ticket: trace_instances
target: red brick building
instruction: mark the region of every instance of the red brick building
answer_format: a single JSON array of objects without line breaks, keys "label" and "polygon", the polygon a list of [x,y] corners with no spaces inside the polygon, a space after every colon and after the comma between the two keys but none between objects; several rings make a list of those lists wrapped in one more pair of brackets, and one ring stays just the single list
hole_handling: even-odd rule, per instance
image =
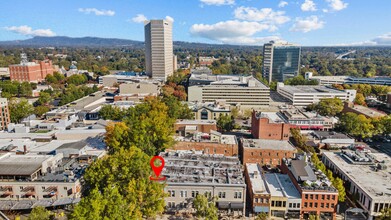
[{"label": "red brick building", "polygon": [[5,130],[10,122],[10,115],[9,111],[8,102],[6,98],[0,98],[0,130]]},{"label": "red brick building", "polygon": [[253,136],[253,138],[258,139],[281,140],[289,140],[290,131],[291,125],[285,123],[278,119],[279,120],[274,120],[268,115],[270,114],[259,112],[253,111],[252,114],[251,128],[251,132]]},{"label": "red brick building", "polygon": [[175,150],[185,150],[202,151],[206,154],[221,154],[225,156],[237,156],[238,154],[238,145],[236,144],[225,144],[213,142],[195,142],[183,141],[179,141],[174,145],[172,149]]},{"label": "red brick building", "polygon": [[322,219],[336,219],[336,213],[338,201],[338,191],[333,187],[324,174],[320,173],[309,163],[305,162],[305,160],[285,160],[280,167],[283,174],[288,174],[291,179],[293,183],[300,193],[302,198],[300,213],[301,219],[307,219],[309,215],[313,215],[322,216],[321,220]]},{"label": "red brick building", "polygon": [[21,82],[40,82],[44,80],[47,75],[52,74],[53,74],[54,70],[52,63],[53,62],[49,60],[45,60],[43,61],[29,62],[25,62],[20,64],[14,65],[10,65],[9,67],[10,75],[10,79],[13,80]]},{"label": "red brick building", "polygon": [[243,164],[252,163],[258,163],[264,165],[277,166],[281,164],[282,159],[287,158],[294,158],[297,151],[295,147],[291,143],[287,141],[275,140],[253,139],[243,139],[243,137],[240,141],[240,150],[241,160]]}]

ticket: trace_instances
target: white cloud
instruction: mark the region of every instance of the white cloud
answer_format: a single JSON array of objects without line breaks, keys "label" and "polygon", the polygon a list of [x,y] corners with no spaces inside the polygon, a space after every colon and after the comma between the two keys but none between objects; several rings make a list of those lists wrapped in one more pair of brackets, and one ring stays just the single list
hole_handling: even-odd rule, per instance
[{"label": "white cloud", "polygon": [[284,1],[280,1],[278,5],[279,8],[282,8],[288,5],[288,2]]},{"label": "white cloud", "polygon": [[311,17],[303,18],[296,18],[296,20],[294,24],[291,28],[290,30],[293,31],[297,31],[306,33],[311,31],[323,28],[325,22],[320,20],[319,19],[317,16],[309,16]]},{"label": "white cloud", "polygon": [[86,14],[90,14],[92,13],[98,16],[113,16],[115,15],[115,11],[109,10],[101,10],[94,8],[79,8],[78,11]]},{"label": "white cloud", "polygon": [[385,34],[377,37],[372,40],[374,42],[379,45],[391,45],[391,32],[386,34]]},{"label": "white cloud", "polygon": [[349,3],[344,3],[343,0],[326,0],[329,4],[330,8],[334,11],[339,11],[344,9],[347,8],[348,4]]},{"label": "white cloud", "polygon": [[262,23],[256,22],[233,20],[229,20],[209,25],[210,24],[195,24],[191,26],[190,32],[193,36],[197,36],[216,41],[223,43],[232,44],[262,44],[271,40],[276,40],[281,39],[276,36],[262,37],[254,37],[255,34],[272,28],[270,25]]},{"label": "white cloud", "polygon": [[172,22],[174,22],[174,18],[170,17],[172,16],[167,16],[166,15],[165,20]]},{"label": "white cloud", "polygon": [[273,24],[282,24],[287,22],[291,19],[287,16],[285,16],[285,12],[283,11],[273,11],[273,9],[269,8],[265,8],[259,9],[251,7],[243,7],[243,6],[235,9],[234,14],[235,18],[243,20],[252,21],[261,21]]},{"label": "white cloud", "polygon": [[138,23],[142,23],[147,20],[147,17],[145,15],[141,14],[138,14],[130,20],[133,22]]},{"label": "white cloud", "polygon": [[17,26],[5,27],[6,30],[16,33],[24,35],[33,36],[43,36],[48,37],[57,35],[51,30],[49,29],[38,29],[34,30],[30,27],[26,25],[22,25],[24,26]]},{"label": "white cloud", "polygon": [[219,6],[224,5],[233,5],[235,2],[235,0],[199,0],[203,3],[207,5],[215,5]]},{"label": "white cloud", "polygon": [[311,0],[305,0],[303,4],[301,6],[301,10],[304,11],[314,11],[318,10],[316,8],[316,4]]}]

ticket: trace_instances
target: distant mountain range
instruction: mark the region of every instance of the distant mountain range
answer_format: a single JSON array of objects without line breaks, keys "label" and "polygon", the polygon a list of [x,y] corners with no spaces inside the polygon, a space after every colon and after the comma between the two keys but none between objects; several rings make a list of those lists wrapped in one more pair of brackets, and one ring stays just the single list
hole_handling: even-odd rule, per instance
[{"label": "distant mountain range", "polygon": [[69,47],[97,47],[128,46],[141,47],[143,44],[143,42],[139,41],[111,38],[86,37],[76,38],[61,36],[54,37],[34,37],[30,39],[23,40],[7,41],[0,41],[0,46],[21,46],[44,47],[62,47],[60,46]]},{"label": "distant mountain range", "polygon": [[[30,39],[23,40],[7,41],[0,41],[0,46],[8,46],[12,47],[16,46],[23,47],[127,47],[140,48],[144,47],[144,42],[142,41],[129,40],[125,39],[110,38],[88,37],[81,37],[75,38],[63,36],[56,36],[54,37],[34,37]],[[179,48],[243,48],[250,48],[256,46],[245,46],[229,45],[217,44],[195,43],[179,41],[174,41],[174,47]]]}]

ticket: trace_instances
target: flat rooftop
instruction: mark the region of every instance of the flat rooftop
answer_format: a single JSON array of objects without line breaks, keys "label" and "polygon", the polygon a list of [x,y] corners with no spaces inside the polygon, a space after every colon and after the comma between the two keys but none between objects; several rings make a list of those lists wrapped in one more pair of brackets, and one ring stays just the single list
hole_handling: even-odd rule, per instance
[{"label": "flat rooftop", "polygon": [[286,196],[291,199],[301,199],[301,196],[299,192],[293,183],[288,174],[276,174],[276,175],[279,180],[280,185],[282,188]]},{"label": "flat rooftop", "polygon": [[296,86],[284,85],[283,87],[279,87],[279,89],[286,91],[290,93],[337,93],[342,94],[346,92],[340,90],[325,86]]},{"label": "flat rooftop", "polygon": [[266,185],[270,192],[271,196],[276,197],[286,197],[290,199],[301,199],[301,195],[293,184],[290,178],[287,174],[268,173],[264,175],[265,177],[265,181]]},{"label": "flat rooftop", "polygon": [[327,158],[338,167],[339,171],[340,170],[353,181],[372,198],[378,200],[385,200],[390,201],[391,197],[391,175],[390,171],[391,163],[391,158],[387,155],[383,153],[367,153],[366,155],[373,158],[376,163],[385,161],[382,163],[388,167],[384,170],[379,170],[375,171],[375,165],[367,164],[357,164],[351,163],[344,157],[342,153],[338,152],[324,152],[323,156]]},{"label": "flat rooftop", "polygon": [[185,120],[181,119],[176,121],[176,124],[181,125],[212,125],[216,124],[216,120]]},{"label": "flat rooftop", "polygon": [[285,197],[285,195],[280,185],[277,177],[276,174],[272,173],[267,173],[269,174],[264,174],[265,178],[265,182],[268,189],[269,189],[271,196],[276,197]]},{"label": "flat rooftop", "polygon": [[355,105],[351,107],[348,107],[352,109],[353,109],[361,113],[370,117],[382,117],[387,115],[387,114],[380,112],[374,109],[369,108],[364,106],[359,105]]},{"label": "flat rooftop", "polygon": [[269,194],[268,192],[261,174],[262,174],[262,172],[258,164],[254,163],[247,163],[246,166],[247,172],[249,176],[249,178],[251,182],[252,190],[254,194]]},{"label": "flat rooftop", "polygon": [[269,122],[278,123],[284,123],[285,121],[281,118],[277,112],[258,112],[256,115],[257,118],[267,118],[271,121]]},{"label": "flat rooftop", "polygon": [[41,168],[43,162],[52,156],[46,155],[29,154],[23,155],[17,155],[13,154],[9,153],[11,154],[6,154],[1,157],[0,160],[0,175],[5,176],[26,176],[31,175],[35,172]]},{"label": "flat rooftop", "polygon": [[257,139],[241,139],[243,147],[250,148],[255,148],[269,150],[278,150],[295,151],[296,149],[289,141],[275,140]]},{"label": "flat rooftop", "polygon": [[221,155],[205,155],[200,151],[193,152],[191,151],[175,151],[173,152],[163,152],[159,154],[165,159],[165,166],[162,172],[162,175],[167,176],[167,184],[195,185],[193,184],[203,185],[237,186],[244,187],[245,183],[243,175],[243,170],[239,160],[237,157],[229,157]]}]

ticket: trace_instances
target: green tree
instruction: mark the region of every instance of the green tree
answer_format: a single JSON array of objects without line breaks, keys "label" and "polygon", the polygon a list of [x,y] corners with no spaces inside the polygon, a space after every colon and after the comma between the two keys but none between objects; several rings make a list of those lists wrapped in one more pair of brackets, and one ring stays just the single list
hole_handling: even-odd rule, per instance
[{"label": "green tree", "polygon": [[364,95],[360,93],[357,93],[356,96],[355,100],[354,98],[354,103],[359,105],[366,106],[366,103]]},{"label": "green tree", "polygon": [[345,132],[354,136],[363,138],[370,137],[376,132],[373,125],[371,121],[372,120],[367,118],[363,115],[358,115],[354,113],[349,112],[347,113],[342,115],[337,126],[341,131]]},{"label": "green tree", "polygon": [[259,214],[258,214],[256,218],[256,220],[265,220],[269,219],[269,217],[267,213],[263,212]]},{"label": "green tree", "polygon": [[168,108],[168,115],[170,118],[177,119],[193,119],[194,117],[194,115],[192,111],[187,104],[183,103],[180,102],[176,97],[172,96],[164,96],[162,99],[162,100]]},{"label": "green tree", "polygon": [[214,198],[209,198],[204,195],[200,194],[199,193],[193,201],[194,208],[196,209],[196,213],[197,217],[201,217],[210,220],[217,220],[218,218],[218,210],[216,206],[215,207],[215,202]]},{"label": "green tree", "polygon": [[58,81],[56,77],[50,74],[45,77],[46,82],[50,84],[54,84],[58,83]]},{"label": "green tree", "polygon": [[338,177],[336,178],[335,178],[333,183],[334,187],[338,190],[338,201],[340,202],[344,202],[346,198],[346,193],[345,188],[343,182],[343,180]]},{"label": "green tree", "polygon": [[336,98],[331,98],[321,99],[318,104],[315,105],[315,109],[320,115],[327,116],[334,116],[341,112],[343,109],[343,104],[341,100],[339,98],[335,97]]},{"label": "green tree", "polygon": [[234,127],[235,122],[234,121],[233,117],[229,115],[220,115],[220,116],[217,121],[217,126],[219,130],[224,132],[231,131]]},{"label": "green tree", "polygon": [[52,100],[52,96],[49,93],[45,92],[40,92],[39,97],[37,101],[37,104],[40,105],[46,105]]},{"label": "green tree", "polygon": [[16,123],[20,123],[21,120],[26,117],[30,115],[34,112],[34,108],[28,101],[28,100],[23,98],[21,99],[12,98],[9,103],[10,116],[11,122]]},{"label": "green tree", "polygon": [[314,149],[306,144],[307,140],[307,138],[303,135],[301,133],[299,128],[291,128],[290,131],[292,136],[293,142],[294,140],[295,145],[305,152],[314,152]]},{"label": "green tree", "polygon": [[34,114],[39,117],[43,116],[43,115],[49,111],[50,111],[50,108],[47,106],[38,106],[34,108]]},{"label": "green tree", "polygon": [[94,162],[87,170],[84,176],[86,189],[85,196],[75,208],[69,219],[131,219],[154,218],[163,212],[165,203],[164,200],[165,195],[164,190],[164,184],[152,181],[148,178],[151,174],[149,163],[151,158],[136,147],[128,149],[121,149],[114,153]]},{"label": "green tree", "polygon": [[108,105],[104,105],[99,111],[99,116],[104,119],[107,120],[119,120],[123,119],[124,115],[124,111],[120,108],[116,106]]},{"label": "green tree", "polygon": [[320,219],[318,215],[313,214],[309,216],[309,220],[319,220]]},{"label": "green tree", "polygon": [[391,207],[390,207],[386,209],[382,209],[381,211],[381,215],[379,217],[380,220],[390,220],[391,218]]},{"label": "green tree", "polygon": [[235,107],[231,109],[231,116],[235,118],[238,118],[239,116],[240,111],[238,107]]},{"label": "green tree", "polygon": [[37,206],[33,208],[27,219],[30,220],[48,220],[52,218],[53,214],[52,212],[45,209],[45,207],[41,206]]}]

